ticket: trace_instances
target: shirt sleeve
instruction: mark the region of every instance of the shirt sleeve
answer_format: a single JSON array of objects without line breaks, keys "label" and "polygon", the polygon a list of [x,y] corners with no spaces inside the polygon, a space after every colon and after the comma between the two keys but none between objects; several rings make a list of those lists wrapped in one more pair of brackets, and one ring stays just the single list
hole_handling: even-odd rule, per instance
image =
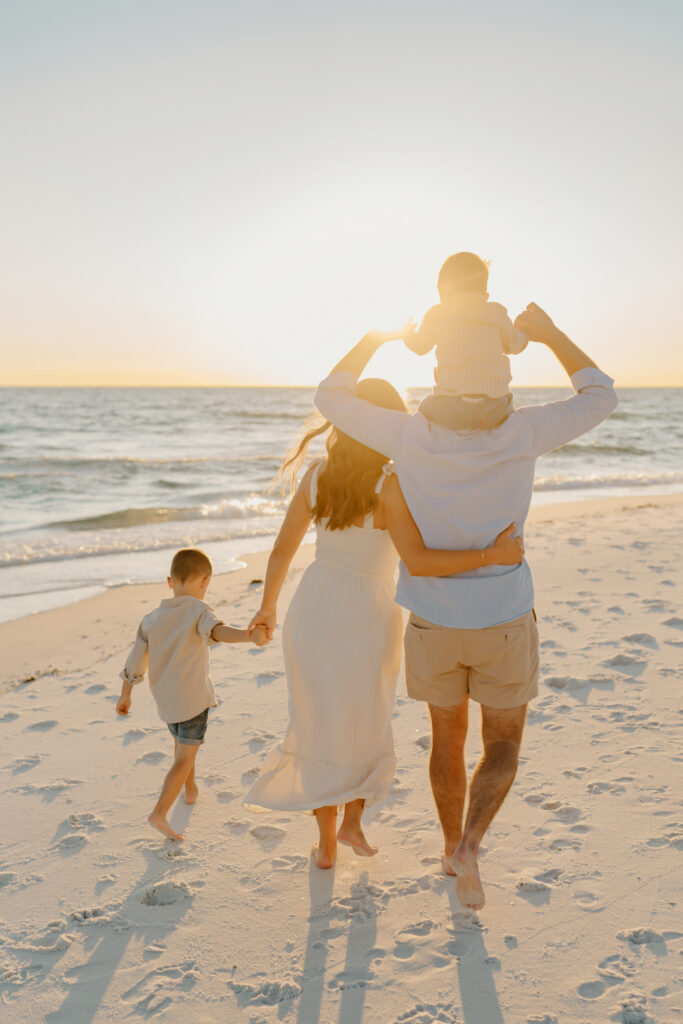
[{"label": "shirt sleeve", "polygon": [[501,331],[503,352],[508,355],[521,353],[527,346],[528,342],[528,336],[525,332],[519,331],[515,328],[509,316],[506,308],[500,304],[496,303],[488,303],[487,306],[496,312],[498,320],[498,325]]},{"label": "shirt sleeve", "polygon": [[212,631],[216,625],[223,624],[223,620],[219,618],[211,607],[207,606],[202,613],[197,623],[197,628],[202,639],[208,643],[214,642],[211,637]]},{"label": "shirt sleeve", "polygon": [[568,399],[543,405],[526,407],[518,410],[532,428],[534,440],[534,452],[538,456],[560,447],[585,433],[607,418],[618,405],[618,398],[611,378],[596,368],[585,368],[574,374],[571,379],[576,394]]},{"label": "shirt sleeve", "polygon": [[356,396],[356,376],[352,373],[343,371],[332,374],[319,384],[314,400],[316,406],[320,413],[335,426],[354,439],[395,460],[401,450],[403,430],[411,417],[410,413],[381,408]]},{"label": "shirt sleeve", "polygon": [[140,623],[133,647],[128,657],[123,670],[120,674],[120,678],[132,685],[136,685],[144,681],[148,666],[148,637],[144,628],[144,624]]}]

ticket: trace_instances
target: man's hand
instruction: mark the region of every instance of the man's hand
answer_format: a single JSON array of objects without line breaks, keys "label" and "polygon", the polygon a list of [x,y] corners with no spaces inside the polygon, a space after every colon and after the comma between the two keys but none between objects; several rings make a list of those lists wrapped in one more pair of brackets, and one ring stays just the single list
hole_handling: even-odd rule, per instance
[{"label": "man's hand", "polygon": [[541,307],[534,303],[530,303],[522,313],[515,319],[514,324],[515,329],[525,332],[532,341],[549,345],[561,333],[550,317]]},{"label": "man's hand", "polygon": [[251,640],[252,633],[256,628],[261,627],[265,630],[266,642],[271,640],[277,624],[277,614],[275,610],[272,611],[260,609],[253,617],[247,628],[247,632]]}]

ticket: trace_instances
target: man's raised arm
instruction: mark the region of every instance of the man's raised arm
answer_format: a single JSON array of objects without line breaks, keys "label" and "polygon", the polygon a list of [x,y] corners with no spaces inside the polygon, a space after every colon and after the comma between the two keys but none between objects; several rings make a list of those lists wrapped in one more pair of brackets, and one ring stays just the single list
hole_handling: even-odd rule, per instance
[{"label": "man's raised arm", "polygon": [[394,459],[400,447],[402,432],[409,414],[403,412],[381,408],[356,396],[356,385],[358,378],[374,354],[385,342],[402,338],[406,328],[399,331],[389,332],[369,332],[334,367],[331,374],[318,387],[314,400],[317,409],[332,424],[356,440]]},{"label": "man's raised arm", "polygon": [[572,385],[577,393],[569,399],[544,405],[527,407],[520,410],[534,430],[537,455],[553,450],[580,436],[599,424],[613,412],[618,402],[612,379],[602,372],[593,361],[558,328],[544,310],[532,302],[515,320],[515,328],[526,331],[532,341],[544,344],[553,352],[571,379]]}]

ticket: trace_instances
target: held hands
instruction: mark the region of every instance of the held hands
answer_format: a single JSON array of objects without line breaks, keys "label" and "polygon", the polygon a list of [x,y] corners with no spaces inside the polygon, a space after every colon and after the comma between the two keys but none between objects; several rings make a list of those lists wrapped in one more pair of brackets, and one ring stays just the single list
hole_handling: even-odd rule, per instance
[{"label": "held hands", "polygon": [[542,308],[535,303],[530,303],[522,313],[517,316],[514,322],[515,329],[525,332],[531,340],[539,343],[548,344],[559,334],[559,330],[550,317]]},{"label": "held hands", "polygon": [[248,634],[249,638],[256,646],[261,647],[266,646],[270,640],[266,627],[260,624],[257,624],[248,628]]},{"label": "held hands", "polygon": [[494,564],[509,565],[518,564],[522,562],[524,554],[524,545],[521,537],[512,537],[512,533],[516,528],[516,524],[512,523],[498,535],[491,550],[491,560]]},{"label": "held hands", "polygon": [[247,633],[250,639],[257,643],[253,634],[256,629],[262,629],[265,634],[265,640],[257,646],[262,646],[271,640],[277,624],[277,620],[276,611],[269,612],[264,610],[259,610],[253,617],[247,628]]}]

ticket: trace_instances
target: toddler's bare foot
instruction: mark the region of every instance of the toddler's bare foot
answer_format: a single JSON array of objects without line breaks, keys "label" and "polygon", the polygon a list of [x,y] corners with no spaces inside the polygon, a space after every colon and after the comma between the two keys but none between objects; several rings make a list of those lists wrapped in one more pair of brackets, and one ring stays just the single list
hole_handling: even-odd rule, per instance
[{"label": "toddler's bare foot", "polygon": [[335,866],[336,856],[336,844],[314,846],[311,850],[317,867],[321,869],[330,869]]},{"label": "toddler's bare foot", "polygon": [[186,783],[184,791],[184,802],[187,804],[194,804],[197,800],[199,796],[199,791],[196,784],[188,785]]},{"label": "toddler's bare foot", "polygon": [[337,834],[338,841],[343,844],[351,847],[358,856],[370,857],[375,855],[378,851],[377,847],[370,846],[360,826],[347,826],[343,822]]},{"label": "toddler's bare foot", "polygon": [[452,871],[457,877],[456,893],[461,904],[471,909],[478,910],[484,906],[485,898],[478,868],[477,857],[474,851],[460,845],[449,861]]},{"label": "toddler's bare foot", "polygon": [[155,828],[168,838],[177,841],[182,841],[184,836],[176,832],[162,815],[156,812],[152,812],[148,818],[148,822]]}]

